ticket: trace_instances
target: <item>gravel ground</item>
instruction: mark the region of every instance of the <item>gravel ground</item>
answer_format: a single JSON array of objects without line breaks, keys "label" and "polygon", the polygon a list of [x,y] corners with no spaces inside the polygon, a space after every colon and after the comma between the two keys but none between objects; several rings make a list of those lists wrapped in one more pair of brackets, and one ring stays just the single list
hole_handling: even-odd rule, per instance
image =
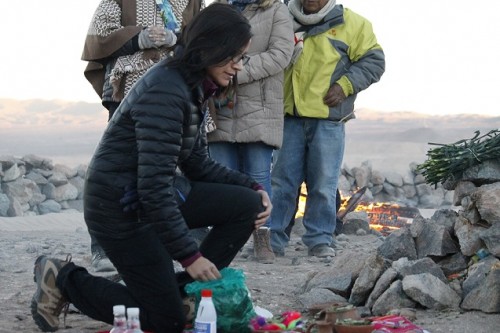
[{"label": "gravel ground", "polygon": [[[0,333],[13,332],[39,332],[31,316],[29,306],[35,287],[33,280],[33,264],[38,255],[44,254],[64,259],[67,253],[71,253],[75,263],[88,267],[90,262],[90,241],[81,214],[50,214],[46,216],[15,218],[0,218]],[[273,265],[259,264],[252,260],[251,240],[233,262],[233,267],[243,269],[255,305],[262,307],[276,314],[289,309],[300,309],[296,297],[298,288],[302,286],[309,272],[327,270],[330,262],[306,256],[308,251],[301,243],[298,235],[294,234],[286,256],[278,259]],[[500,314],[487,314],[480,312],[437,312],[419,309],[415,323],[433,333],[447,332],[460,333],[493,333],[500,332]],[[61,328],[59,332],[76,332],[93,333],[111,328],[107,325],[97,322],[77,312],[71,312],[66,319],[66,328]],[[349,255],[355,258],[356,251],[372,251],[378,243],[375,235],[349,236],[348,241],[337,253],[338,257]]]}]

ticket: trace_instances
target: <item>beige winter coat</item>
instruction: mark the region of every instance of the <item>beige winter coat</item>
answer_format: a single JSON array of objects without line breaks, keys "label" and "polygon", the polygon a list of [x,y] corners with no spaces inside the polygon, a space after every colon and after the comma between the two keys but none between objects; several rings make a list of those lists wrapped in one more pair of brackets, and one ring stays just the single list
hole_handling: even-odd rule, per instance
[{"label": "beige winter coat", "polygon": [[[278,0],[263,0],[258,4],[248,5],[242,14],[250,20],[253,35],[248,53],[250,60],[238,74],[238,85],[234,108],[224,106],[218,108],[219,102],[215,100],[216,115],[215,120],[217,129],[208,135],[209,142],[235,142],[239,143],[262,142],[276,148],[281,148],[283,133],[283,71],[288,65],[291,59],[294,44],[292,23],[286,6]],[[226,2],[222,0],[218,2]]]}]

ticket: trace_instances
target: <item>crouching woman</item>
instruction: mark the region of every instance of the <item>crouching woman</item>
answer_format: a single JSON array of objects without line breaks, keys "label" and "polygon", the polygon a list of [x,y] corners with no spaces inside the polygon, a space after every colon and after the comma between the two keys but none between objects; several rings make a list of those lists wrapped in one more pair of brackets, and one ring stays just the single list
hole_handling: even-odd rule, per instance
[{"label": "crouching woman", "polygon": [[[113,115],[88,167],[84,199],[84,218],[90,232],[98,241],[124,281],[122,284],[89,274],[86,269],[66,260],[40,256],[35,263],[36,291],[31,304],[34,321],[44,331],[58,330],[60,313],[64,304],[70,302],[84,314],[94,319],[111,324],[113,320],[112,305],[122,304],[128,307],[139,307],[142,328],[147,331],[162,332],[183,332],[187,316],[183,309],[184,285],[194,280],[205,281],[221,278],[220,269],[227,267],[254,231],[265,223],[271,212],[269,197],[262,187],[247,175],[229,169],[210,159],[207,152],[204,128],[204,103],[212,94],[229,86],[232,79],[242,68],[242,61],[250,44],[251,30],[249,23],[240,13],[228,5],[212,4],[198,14],[185,29],[173,57],[162,61],[149,70],[134,86]],[[211,230],[199,246],[189,233],[189,229],[211,226]],[[130,193],[130,188],[135,188],[137,209],[125,209],[120,201]],[[180,262],[185,269],[179,273],[174,270],[173,260]],[[177,174],[179,169],[185,177],[183,184]]]}]

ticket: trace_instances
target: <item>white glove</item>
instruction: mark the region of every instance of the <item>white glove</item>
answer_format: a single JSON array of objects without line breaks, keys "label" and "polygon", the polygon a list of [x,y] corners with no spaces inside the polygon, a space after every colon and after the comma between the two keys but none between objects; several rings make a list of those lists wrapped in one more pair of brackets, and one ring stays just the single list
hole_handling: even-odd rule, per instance
[{"label": "white glove", "polygon": [[164,45],[169,47],[175,45],[177,41],[177,37],[175,33],[174,32],[170,30],[166,30],[166,34],[165,37],[164,42],[162,45],[162,46]]},{"label": "white glove", "polygon": [[140,49],[147,49],[152,48],[154,47],[154,43],[150,36],[150,32],[148,28],[147,29],[143,29],[139,34],[138,38],[138,42]]},{"label": "white glove", "polygon": [[176,44],[177,38],[174,32],[168,30],[163,27],[156,26],[152,26],[145,29],[140,32],[138,39],[140,49],[157,48],[163,46],[172,46]]}]

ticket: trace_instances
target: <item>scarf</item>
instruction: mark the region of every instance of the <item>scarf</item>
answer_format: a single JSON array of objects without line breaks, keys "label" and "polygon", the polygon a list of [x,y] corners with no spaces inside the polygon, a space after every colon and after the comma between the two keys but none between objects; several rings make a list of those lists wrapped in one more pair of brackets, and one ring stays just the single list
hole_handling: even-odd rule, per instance
[{"label": "scarf", "polygon": [[304,43],[305,33],[304,31],[297,31],[303,26],[308,26],[316,24],[323,20],[330,11],[334,8],[336,4],[336,0],[329,0],[326,4],[321,10],[316,13],[312,14],[304,14],[302,6],[300,0],[290,0],[288,7],[290,13],[294,19],[293,21],[294,38],[295,44],[290,65],[291,66],[295,64],[302,52],[303,47]]},{"label": "scarf", "polygon": [[304,14],[302,6],[300,0],[290,0],[289,5],[289,10],[291,14],[295,20],[293,20],[294,26],[294,31],[296,31],[302,26],[313,25],[318,23],[334,8],[336,4],[336,0],[329,0],[323,8],[319,12],[312,14]]},{"label": "scarf", "polygon": [[[204,94],[204,99],[206,100],[213,96],[218,90],[219,88],[216,83],[212,81],[213,80],[206,78],[208,79],[203,80],[202,85],[203,90]],[[205,109],[204,116],[204,124],[206,133],[210,133],[216,130],[216,124],[214,120],[210,111],[210,109],[207,103],[206,111]]]},{"label": "scarf", "polygon": [[252,4],[258,3],[261,0],[229,0],[228,3],[229,4],[233,6],[241,12],[245,9],[247,5]]}]

